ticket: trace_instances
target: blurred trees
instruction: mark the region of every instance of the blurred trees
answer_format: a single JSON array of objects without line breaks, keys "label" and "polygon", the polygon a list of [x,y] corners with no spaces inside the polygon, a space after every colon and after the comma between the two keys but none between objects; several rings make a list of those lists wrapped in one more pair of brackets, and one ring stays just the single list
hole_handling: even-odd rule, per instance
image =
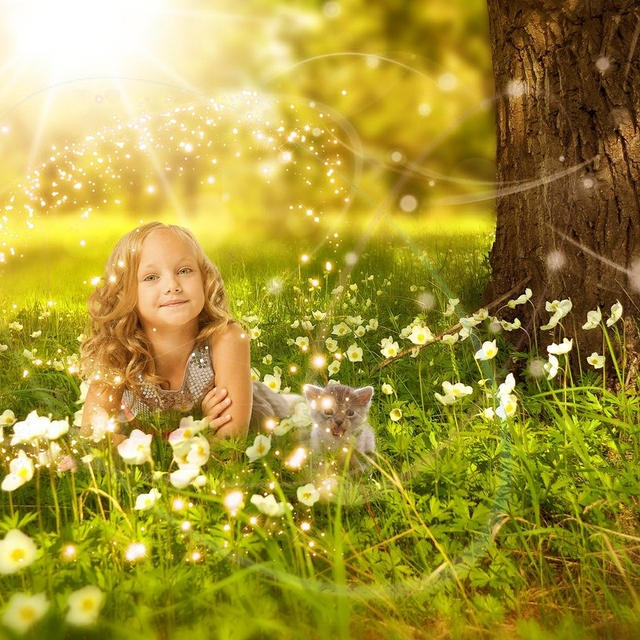
[{"label": "blurred trees", "polygon": [[[492,84],[484,0],[431,0],[427,3],[392,0],[299,1],[275,3],[269,0],[175,2],[155,32],[149,48],[162,65],[135,59],[117,81],[69,78],[55,89],[45,89],[49,80],[32,69],[12,93],[20,101],[20,86],[40,91],[20,104],[3,103],[5,120],[11,127],[11,136],[0,136],[4,165],[4,185],[15,185],[29,170],[33,172],[26,186],[30,207],[50,212],[117,204],[136,213],[181,206],[187,211],[239,198],[247,207],[269,210],[279,215],[290,207],[321,202],[325,208],[343,206],[346,192],[352,194],[357,205],[369,208],[380,202],[401,179],[402,191],[416,197],[418,213],[428,211],[429,199],[478,188],[464,180],[493,180]],[[295,158],[287,167],[262,150],[253,138],[254,124],[275,130],[278,121],[290,129],[323,129],[316,146],[296,140],[286,146]],[[209,97],[229,106],[228,126],[205,132],[206,138],[189,141],[200,130],[194,121],[209,108]],[[248,123],[238,91],[254,91],[272,101],[262,122]],[[311,195],[309,182],[318,187],[327,170],[324,155],[342,160],[333,177],[342,184],[335,194],[328,185]],[[173,130],[167,123],[173,109],[182,109]],[[233,135],[232,117],[242,120],[241,131]],[[50,103],[41,127],[37,125],[48,99]],[[184,143],[196,145],[185,153]],[[149,140],[140,140],[142,128]]]}]

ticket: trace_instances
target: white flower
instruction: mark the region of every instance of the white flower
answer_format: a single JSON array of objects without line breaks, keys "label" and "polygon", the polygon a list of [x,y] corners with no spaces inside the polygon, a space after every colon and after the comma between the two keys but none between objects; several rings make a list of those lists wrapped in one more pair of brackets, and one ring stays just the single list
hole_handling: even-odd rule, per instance
[{"label": "white flower", "polygon": [[507,306],[512,309],[519,305],[525,304],[532,296],[532,291],[530,288],[526,288],[524,294],[522,294],[517,298],[513,300],[508,301]]},{"label": "white flower", "polygon": [[314,503],[318,501],[320,495],[318,491],[312,483],[310,483],[303,486],[298,487],[297,491],[297,495],[298,501],[308,506],[313,506]]},{"label": "white flower", "polygon": [[547,373],[547,380],[551,380],[557,375],[559,362],[556,356],[552,354],[549,354],[548,362],[544,363],[543,367],[545,372]]},{"label": "white flower", "polygon": [[587,362],[592,365],[595,369],[599,369],[603,368],[605,362],[605,358],[603,355],[599,355],[597,352],[593,352],[587,359]]},{"label": "white flower", "polygon": [[35,357],[35,356],[34,352],[24,349],[22,355],[27,359],[31,361],[33,361]]},{"label": "white flower", "polygon": [[108,433],[114,433],[116,425],[115,420],[111,417],[109,417],[106,411],[101,407],[97,407],[93,414],[91,424],[91,431],[88,439],[95,443],[98,443],[106,437]]},{"label": "white flower", "polygon": [[460,300],[456,298],[449,298],[448,301],[447,307],[443,313],[444,316],[449,316],[453,315],[455,311],[455,307],[459,304]]},{"label": "white flower", "polygon": [[269,451],[271,447],[271,437],[260,434],[256,436],[252,445],[246,449],[245,453],[249,458],[251,462],[252,462],[266,455]]},{"label": "white flower", "polygon": [[478,360],[489,360],[493,358],[497,355],[498,351],[496,344],[496,340],[491,341],[486,341],[482,344],[482,348],[475,353],[474,358]]},{"label": "white flower", "polygon": [[379,323],[378,319],[376,318],[371,318],[368,322],[367,326],[367,330],[370,331],[374,331],[378,329]]},{"label": "white flower", "polygon": [[184,488],[195,480],[200,474],[200,467],[196,465],[180,465],[178,470],[172,472],[169,476],[170,483],[175,487],[179,489]]},{"label": "white flower", "polygon": [[573,345],[573,339],[564,338],[562,343],[560,344],[553,343],[547,347],[547,352],[550,354],[559,355],[568,353],[572,349]]},{"label": "white flower", "polygon": [[69,610],[66,616],[66,620],[69,624],[77,626],[87,626],[95,623],[104,603],[105,595],[98,587],[92,585],[88,585],[69,594],[68,602]]},{"label": "white flower", "polygon": [[291,505],[287,503],[277,502],[273,494],[269,494],[265,497],[255,493],[250,500],[258,509],[262,513],[270,517],[278,517],[283,516],[287,508],[291,509]]},{"label": "white flower", "polygon": [[149,493],[141,494],[137,496],[135,504],[134,509],[142,511],[151,509],[157,501],[161,496],[160,492],[156,488],[152,488]]},{"label": "white flower", "polygon": [[323,312],[319,310],[314,310],[312,313],[313,318],[317,321],[321,321],[325,319],[326,317],[326,312]]},{"label": "white flower", "polygon": [[264,384],[270,388],[270,389],[276,393],[280,392],[281,384],[281,379],[279,376],[275,376],[271,374],[266,374],[263,380]]},{"label": "white flower", "polygon": [[622,314],[623,308],[620,302],[618,300],[611,308],[611,313],[610,317],[606,320],[606,326],[609,327],[613,326],[620,318]]},{"label": "white flower", "polygon": [[521,328],[521,322],[519,318],[515,318],[513,322],[511,323],[507,321],[503,320],[500,321],[500,324],[505,331],[512,331]]},{"label": "white flower", "polygon": [[454,333],[452,334],[446,334],[442,336],[441,341],[442,342],[447,345],[451,346],[456,343],[459,339],[459,335],[458,333]]},{"label": "white flower", "polygon": [[266,365],[268,365],[272,364],[273,358],[271,354],[266,354],[262,359],[262,363]]},{"label": "white flower", "polygon": [[69,423],[67,417],[63,420],[50,421],[48,426],[46,435],[47,439],[51,440],[55,440],[68,432],[69,428]]},{"label": "white flower", "polygon": [[362,361],[363,350],[359,347],[358,347],[356,343],[352,343],[348,348],[346,352],[348,359],[352,362],[358,362]]},{"label": "white flower", "polygon": [[303,351],[307,351],[309,347],[309,338],[305,336],[298,336],[295,340],[295,344]]},{"label": "white flower", "polygon": [[255,340],[260,337],[260,336],[262,332],[260,328],[256,326],[250,329],[250,339]]},{"label": "white flower", "polygon": [[49,603],[44,593],[33,595],[22,593],[14,593],[11,598],[3,615],[2,620],[3,624],[19,634],[24,634],[39,620],[43,617],[49,607]]},{"label": "white flower", "polygon": [[0,488],[5,491],[13,491],[32,479],[34,471],[33,461],[26,455],[24,451],[19,451],[17,457],[10,461],[10,472],[3,480]]},{"label": "white flower", "polygon": [[353,326],[357,326],[362,324],[363,320],[360,314],[356,316],[347,316],[345,321]]},{"label": "white flower", "polygon": [[340,369],[341,364],[339,360],[334,360],[328,365],[327,370],[330,376],[331,375],[335,375]]},{"label": "white flower", "polygon": [[314,327],[314,325],[308,320],[303,320],[301,323],[301,328],[302,328],[307,331],[311,331]]},{"label": "white flower", "polygon": [[383,383],[385,384],[382,384],[381,389],[382,393],[386,395],[390,395],[394,393],[394,390],[391,384],[387,383]]},{"label": "white flower", "polygon": [[582,329],[586,330],[590,330],[598,327],[601,321],[602,315],[600,308],[599,307],[595,310],[587,311],[587,322],[582,325]]},{"label": "white flower", "polygon": [[499,385],[498,392],[498,397],[507,396],[512,393],[515,387],[515,379],[512,373],[509,373],[505,379],[505,382]]},{"label": "white flower", "polygon": [[460,318],[460,323],[464,329],[471,329],[479,324],[482,321],[474,316]]},{"label": "white flower", "polygon": [[472,394],[473,388],[462,383],[457,383],[453,384],[445,380],[442,384],[444,395],[437,393],[434,394],[438,401],[445,405],[449,405],[453,404],[462,397]]},{"label": "white flower", "polygon": [[9,329],[13,331],[20,331],[23,329],[23,325],[17,322],[13,322],[8,325]]},{"label": "white flower", "polygon": [[49,429],[50,419],[46,416],[39,416],[35,410],[28,414],[27,418],[23,421],[17,422],[14,426],[14,434],[11,441],[11,446],[32,442],[41,438],[45,438]]},{"label": "white flower", "polygon": [[399,351],[399,345],[397,341],[393,341],[391,337],[387,339],[383,339],[381,342],[381,353],[384,357],[389,358],[395,357]]},{"label": "white flower", "polygon": [[6,344],[0,344],[0,352],[7,351],[8,349],[8,345]]},{"label": "white flower", "polygon": [[493,408],[492,407],[488,407],[483,410],[482,414],[481,414],[484,419],[489,420],[493,420],[496,414]]},{"label": "white flower", "polygon": [[13,410],[6,409],[0,416],[0,427],[9,426],[15,424],[16,420]]},{"label": "white flower", "polygon": [[334,325],[332,329],[332,335],[343,336],[351,332],[350,327],[346,323],[342,322],[341,323]]},{"label": "white flower", "polygon": [[553,313],[547,324],[540,327],[541,330],[546,330],[553,329],[563,317],[564,317],[572,310],[572,303],[570,299],[566,299],[561,301],[555,300],[551,303],[547,301],[545,307],[547,311],[552,311]]},{"label": "white flower", "polygon": [[429,328],[419,325],[413,327],[410,334],[409,333],[408,338],[414,345],[421,345],[426,344],[433,341],[434,337]]},{"label": "white flower", "polygon": [[515,413],[517,409],[517,397],[512,394],[506,394],[500,397],[500,406],[496,410],[496,415],[497,415],[504,420],[509,417],[512,417]]},{"label": "white flower", "polygon": [[179,428],[171,432],[168,439],[170,445],[174,448],[189,440],[209,426],[209,422],[208,418],[204,418],[201,420],[194,420],[192,416],[181,418]]},{"label": "white flower", "polygon": [[129,437],[118,445],[116,449],[126,464],[140,465],[151,460],[151,452],[150,448],[152,438],[152,434],[146,434],[138,429],[134,429],[131,433]]},{"label": "white flower", "polygon": [[402,418],[402,410],[399,408],[395,408],[390,411],[389,416],[392,421],[397,422],[401,420]]},{"label": "white flower", "polygon": [[361,337],[365,335],[366,331],[365,327],[363,325],[359,325],[354,331],[354,333],[357,337]]},{"label": "white flower", "polygon": [[11,574],[15,573],[21,569],[29,566],[35,560],[37,553],[37,547],[31,538],[17,529],[11,529],[7,533],[4,539],[0,541],[0,574]]},{"label": "white flower", "polygon": [[210,453],[210,446],[208,441],[203,435],[197,435],[189,441],[189,450],[186,456],[186,463],[192,465],[203,466],[208,461]]},{"label": "white flower", "polygon": [[332,353],[336,351],[338,347],[338,343],[335,339],[328,337],[325,341],[325,345],[327,349],[330,353]]}]

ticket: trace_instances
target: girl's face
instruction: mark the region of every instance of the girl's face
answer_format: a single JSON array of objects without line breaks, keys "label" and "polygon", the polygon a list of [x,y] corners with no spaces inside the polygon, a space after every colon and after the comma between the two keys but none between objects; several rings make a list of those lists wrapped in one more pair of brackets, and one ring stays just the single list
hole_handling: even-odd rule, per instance
[{"label": "girl's face", "polygon": [[171,328],[187,328],[197,334],[198,328],[198,317],[204,306],[204,291],[203,280],[196,256],[190,243],[171,230],[159,229],[152,232],[144,241],[141,248],[139,265],[137,275],[137,311],[144,331],[149,335],[155,330]]}]

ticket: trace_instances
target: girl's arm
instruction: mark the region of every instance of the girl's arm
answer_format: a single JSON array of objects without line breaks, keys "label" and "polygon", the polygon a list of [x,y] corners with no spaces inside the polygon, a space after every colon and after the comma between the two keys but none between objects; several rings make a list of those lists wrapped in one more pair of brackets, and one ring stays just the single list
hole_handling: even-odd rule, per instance
[{"label": "girl's arm", "polygon": [[[250,338],[237,323],[231,323],[221,332],[212,337],[211,346],[211,356],[215,369],[216,393],[210,392],[203,401],[203,412],[213,420],[217,419],[222,422],[218,416],[231,416],[216,432],[217,437],[243,437],[247,435],[252,409],[252,386],[250,370]],[[219,398],[221,390],[226,390],[229,404],[222,414],[220,411]]]},{"label": "girl's arm", "polygon": [[119,414],[124,387],[113,387],[103,383],[91,382],[84,404],[80,432],[82,436],[87,437],[91,435],[92,431],[91,427],[95,420],[105,419],[105,415],[109,417],[114,417]]}]

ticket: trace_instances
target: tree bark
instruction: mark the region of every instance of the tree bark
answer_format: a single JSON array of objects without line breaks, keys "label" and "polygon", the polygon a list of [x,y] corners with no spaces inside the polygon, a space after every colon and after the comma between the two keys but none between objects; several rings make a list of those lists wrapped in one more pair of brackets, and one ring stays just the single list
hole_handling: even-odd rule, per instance
[{"label": "tree bark", "polygon": [[[539,325],[550,318],[544,307],[545,300],[571,298],[574,311],[561,321],[568,337],[576,337],[581,355],[603,351],[601,330],[582,331],[587,311],[601,307],[604,319],[617,299],[623,304],[625,315],[637,316],[640,309],[640,124],[640,6],[636,0],[488,0],[489,20],[496,94],[498,200],[496,237],[491,253],[492,279],[486,297],[495,299],[528,274]],[[518,306],[518,315],[531,331],[533,314]],[[542,347],[560,335],[541,332]]]}]

